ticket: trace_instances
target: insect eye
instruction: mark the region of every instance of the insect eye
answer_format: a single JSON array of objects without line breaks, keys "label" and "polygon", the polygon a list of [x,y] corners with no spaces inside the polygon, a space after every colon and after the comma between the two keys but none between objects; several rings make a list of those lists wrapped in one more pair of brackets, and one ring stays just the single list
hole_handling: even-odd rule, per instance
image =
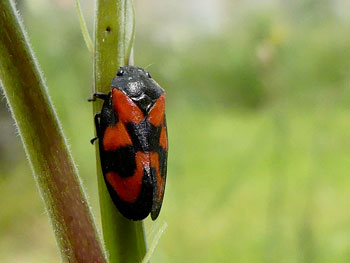
[{"label": "insect eye", "polygon": [[124,72],[124,71],[125,70],[121,69],[117,72],[117,76],[123,76]]},{"label": "insect eye", "polygon": [[149,72],[146,73],[149,78],[152,78]]}]

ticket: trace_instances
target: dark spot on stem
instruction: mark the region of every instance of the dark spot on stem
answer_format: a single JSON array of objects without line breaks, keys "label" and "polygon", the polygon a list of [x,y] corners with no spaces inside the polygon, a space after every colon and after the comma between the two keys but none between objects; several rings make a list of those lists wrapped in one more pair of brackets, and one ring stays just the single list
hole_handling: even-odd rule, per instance
[{"label": "dark spot on stem", "polygon": [[110,26],[107,26],[106,31],[108,34],[109,32],[110,34],[111,30]]}]

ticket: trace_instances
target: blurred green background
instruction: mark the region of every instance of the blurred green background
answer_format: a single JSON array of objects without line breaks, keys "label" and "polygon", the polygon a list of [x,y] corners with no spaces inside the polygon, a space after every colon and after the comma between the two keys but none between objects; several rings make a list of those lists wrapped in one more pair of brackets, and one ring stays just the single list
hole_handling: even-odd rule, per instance
[{"label": "blurred green background", "polygon": [[[147,68],[167,93],[167,116],[170,146],[167,189],[161,215],[155,223],[146,219],[147,234],[165,221],[169,224],[154,253],[152,262],[275,262],[336,263],[350,262],[350,73],[350,2],[346,0],[182,0],[174,1],[152,0],[144,1],[136,0],[136,21],[135,64]],[[89,142],[94,133],[92,107],[86,100],[90,95],[92,83],[92,59],[86,48],[81,34],[73,0],[31,0],[17,1],[34,50],[46,78],[49,90],[78,166],[96,218],[99,223],[99,213],[96,182],[94,149]],[[52,231],[4,97],[1,101],[0,115],[0,262],[60,262]],[[91,33],[93,28],[94,0],[81,1]]]}]

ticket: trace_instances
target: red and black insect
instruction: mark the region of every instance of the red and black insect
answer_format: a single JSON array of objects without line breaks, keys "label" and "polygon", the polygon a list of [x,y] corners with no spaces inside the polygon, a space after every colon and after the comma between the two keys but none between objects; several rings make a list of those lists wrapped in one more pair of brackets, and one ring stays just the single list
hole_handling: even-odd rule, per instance
[{"label": "red and black insect", "polygon": [[111,83],[112,89],[108,94],[94,93],[91,102],[97,98],[105,100],[101,111],[95,115],[95,122],[97,137],[92,140],[99,139],[99,147],[102,170],[109,193],[116,206],[125,217],[132,220],[142,220],[151,213],[151,217],[154,221],[159,214],[163,200],[167,169],[167,153],[168,149],[167,130],[165,115],[165,94],[163,89],[153,80],[148,72],[141,68],[134,66],[126,66],[120,68]]}]

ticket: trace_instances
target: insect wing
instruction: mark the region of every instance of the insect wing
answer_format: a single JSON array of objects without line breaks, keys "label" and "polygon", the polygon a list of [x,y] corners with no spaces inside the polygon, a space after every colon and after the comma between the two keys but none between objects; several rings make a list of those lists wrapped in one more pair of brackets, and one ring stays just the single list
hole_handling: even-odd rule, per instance
[{"label": "insect wing", "polygon": [[140,220],[146,217],[151,212],[153,189],[149,166],[149,153],[142,152],[135,142],[139,140],[136,135],[139,125],[144,118],[143,114],[130,98],[120,90],[113,88],[110,100],[103,106],[101,114],[101,122],[102,138],[100,146],[101,161],[104,177],[110,194],[115,204],[121,213],[126,217],[133,220]]},{"label": "insect wing", "polygon": [[158,217],[162,204],[164,195],[166,179],[167,167],[167,153],[168,149],[167,130],[165,115],[165,94],[163,93],[157,100],[150,111],[148,117],[151,127],[150,140],[150,147],[152,151],[150,153],[150,158],[151,172],[153,183],[153,201],[151,214],[151,218],[154,220]]}]

